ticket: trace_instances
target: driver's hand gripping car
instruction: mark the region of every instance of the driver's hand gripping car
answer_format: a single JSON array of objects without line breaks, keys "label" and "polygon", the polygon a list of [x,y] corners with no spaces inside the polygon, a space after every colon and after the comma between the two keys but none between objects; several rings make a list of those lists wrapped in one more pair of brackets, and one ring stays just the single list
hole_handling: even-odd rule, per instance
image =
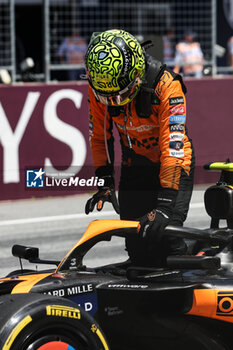
[{"label": "driver's hand gripping car", "polygon": [[116,201],[114,181],[109,182],[114,176],[113,121],[120,135],[122,153],[121,174],[119,186],[119,196],[120,218],[126,220],[140,220],[137,237],[130,237],[126,239],[126,247],[133,264],[148,265],[162,265],[166,263],[166,255],[171,254],[181,254],[185,252],[185,244],[181,238],[165,238],[162,233],[167,224],[182,225],[187,215],[193,184],[194,157],[192,144],[187,134],[186,121],[186,106],[185,95],[186,89],[181,77],[152,57],[146,54],[143,44],[139,43],[134,36],[122,30],[115,29],[93,34],[86,53],[86,67],[89,86],[89,106],[90,110],[89,125],[90,142],[94,163],[96,176],[105,179],[105,185],[87,202],[86,209],[87,215],[97,205],[98,210],[102,209],[104,201],[110,201],[118,213]]}]

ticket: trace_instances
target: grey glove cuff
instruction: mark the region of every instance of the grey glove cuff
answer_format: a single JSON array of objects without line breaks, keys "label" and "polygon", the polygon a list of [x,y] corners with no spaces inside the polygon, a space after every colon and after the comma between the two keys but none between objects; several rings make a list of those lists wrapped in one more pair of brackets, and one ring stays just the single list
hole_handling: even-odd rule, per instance
[{"label": "grey glove cuff", "polygon": [[113,171],[112,166],[102,166],[98,168],[97,168],[95,172],[95,174],[99,179],[103,179],[104,181],[104,185],[98,187],[99,190],[104,190],[108,188],[115,188],[115,183],[113,175]]},{"label": "grey glove cuff", "polygon": [[105,190],[109,188],[111,189],[115,189],[115,182],[113,176],[109,175],[105,176],[102,176],[101,179],[104,180],[104,184],[102,186],[98,186],[98,189],[101,190]]},{"label": "grey glove cuff", "polygon": [[171,216],[176,200],[178,192],[178,190],[167,188],[163,188],[159,191],[157,201],[157,206],[156,211],[160,211],[165,214],[169,217]]},{"label": "grey glove cuff", "polygon": [[113,176],[114,172],[114,169],[112,165],[104,165],[106,166],[101,166],[96,169],[95,171],[95,175],[100,178],[104,177],[105,176]]}]

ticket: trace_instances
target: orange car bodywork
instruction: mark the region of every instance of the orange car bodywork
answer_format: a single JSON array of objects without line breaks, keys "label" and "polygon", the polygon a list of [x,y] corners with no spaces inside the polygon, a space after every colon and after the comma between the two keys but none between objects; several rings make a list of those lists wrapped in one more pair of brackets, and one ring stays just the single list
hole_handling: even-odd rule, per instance
[{"label": "orange car bodywork", "polygon": [[[60,264],[69,256],[73,251],[92,238],[102,234],[108,231],[122,228],[126,228],[131,227],[136,228],[139,222],[134,221],[112,220],[96,220],[91,222],[87,228],[85,232],[81,238],[67,254],[62,260]],[[49,273],[41,273],[22,275],[17,276],[17,280],[21,282],[16,285],[12,290],[11,294],[25,293],[29,293],[33,286],[34,286],[41,281],[50,276],[56,274],[58,269],[60,265],[53,272]],[[8,277],[0,279],[0,284],[2,280],[3,281],[12,281],[13,277]]]},{"label": "orange car bodywork", "polygon": [[211,318],[233,323],[233,288],[226,291],[222,289],[195,289],[193,292],[193,304],[191,310],[186,314]]},{"label": "orange car bodywork", "polygon": [[[199,288],[193,290],[193,301],[191,309],[185,314],[216,319],[227,322],[233,323],[233,288],[226,288],[228,290],[213,288],[208,284],[199,285]],[[109,231],[110,232],[114,230],[128,228],[137,228],[138,222],[136,221],[112,220],[95,220],[89,224],[84,234],[81,238],[67,254],[61,262],[60,264],[76,249],[80,247],[88,241]],[[29,293],[36,284],[50,276],[59,274],[59,266],[54,271],[47,273],[38,273],[19,276],[8,277],[0,279],[0,281],[12,281],[16,279],[20,282],[12,289],[11,294],[24,293]]]}]

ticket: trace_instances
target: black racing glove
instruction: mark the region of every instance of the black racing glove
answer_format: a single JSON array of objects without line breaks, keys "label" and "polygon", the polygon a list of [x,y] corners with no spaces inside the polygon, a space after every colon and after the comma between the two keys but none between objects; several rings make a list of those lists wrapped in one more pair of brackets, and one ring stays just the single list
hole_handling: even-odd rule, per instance
[{"label": "black racing glove", "polygon": [[118,215],[120,213],[118,201],[115,192],[114,180],[112,176],[110,175],[106,175],[108,176],[103,176],[100,178],[104,180],[104,186],[99,186],[98,188],[98,192],[91,197],[87,202],[85,208],[85,213],[88,214],[94,210],[95,205],[97,205],[97,211],[101,211],[103,207],[105,202],[109,202],[112,203],[113,207]]},{"label": "black racing glove", "polygon": [[167,225],[172,214],[174,205],[178,191],[171,189],[163,189],[158,193],[157,208],[148,213],[141,218],[138,227],[138,232],[141,237],[146,239],[152,243],[153,242],[160,241],[164,230]]},{"label": "black racing glove", "polygon": [[152,211],[143,216],[140,220],[139,226],[138,227],[140,236],[152,242],[153,241],[159,240],[162,232],[167,225],[169,220],[169,215],[168,217],[165,213],[158,209],[153,209]]}]

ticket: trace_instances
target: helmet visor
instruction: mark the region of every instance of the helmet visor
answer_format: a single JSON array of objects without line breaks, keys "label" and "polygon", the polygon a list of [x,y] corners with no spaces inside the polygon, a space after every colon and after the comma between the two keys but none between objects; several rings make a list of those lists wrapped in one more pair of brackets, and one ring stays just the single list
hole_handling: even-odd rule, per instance
[{"label": "helmet visor", "polygon": [[106,105],[112,106],[123,105],[133,99],[135,95],[137,90],[136,91],[137,86],[141,83],[141,79],[137,78],[136,80],[131,82],[126,88],[120,91],[115,94],[110,95],[105,93],[105,94],[93,89],[94,94],[98,101]]}]

